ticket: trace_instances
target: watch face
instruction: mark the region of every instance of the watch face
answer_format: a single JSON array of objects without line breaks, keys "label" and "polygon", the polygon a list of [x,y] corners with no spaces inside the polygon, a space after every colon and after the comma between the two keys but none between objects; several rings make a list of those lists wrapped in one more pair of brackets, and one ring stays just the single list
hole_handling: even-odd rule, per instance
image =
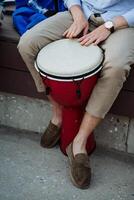
[{"label": "watch face", "polygon": [[108,30],[109,29],[113,27],[113,23],[111,21],[107,21],[105,24],[105,26]]}]

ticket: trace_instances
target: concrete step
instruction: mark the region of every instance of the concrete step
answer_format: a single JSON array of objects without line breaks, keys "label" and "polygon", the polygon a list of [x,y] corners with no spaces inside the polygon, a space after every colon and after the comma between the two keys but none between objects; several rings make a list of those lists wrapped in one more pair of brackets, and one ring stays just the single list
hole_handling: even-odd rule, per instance
[{"label": "concrete step", "polygon": [[134,167],[134,159],[127,157],[122,156],[98,149],[94,152],[90,158],[90,163],[92,171],[92,175],[91,184],[90,188],[86,190],[81,190],[74,187],[70,181],[68,160],[66,156],[61,153],[58,146],[52,149],[45,149],[39,146],[39,142],[40,138],[40,134],[32,132],[22,131],[17,129],[5,127],[0,127],[0,196],[0,200],[71,200],[134,200],[134,192],[133,187],[134,179],[134,175],[133,171]]},{"label": "concrete step", "polygon": [[[28,97],[15,95],[14,94],[4,93],[0,92],[0,124],[16,128],[22,130],[34,131],[35,132],[42,133],[45,129],[51,117],[51,109],[48,101],[45,101]],[[126,153],[134,155],[134,119],[131,119],[127,117],[108,114],[104,120],[95,131],[96,140],[98,145],[108,149],[119,151],[123,153]]]}]

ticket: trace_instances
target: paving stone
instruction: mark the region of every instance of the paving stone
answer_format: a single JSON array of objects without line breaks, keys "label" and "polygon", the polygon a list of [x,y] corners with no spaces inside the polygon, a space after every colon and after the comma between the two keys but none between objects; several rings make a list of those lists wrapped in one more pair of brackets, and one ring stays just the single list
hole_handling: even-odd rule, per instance
[{"label": "paving stone", "polygon": [[129,129],[128,136],[127,149],[128,153],[133,153],[134,155],[134,119],[131,119]]},{"label": "paving stone", "polygon": [[96,139],[98,144],[105,146],[109,148],[113,148],[120,151],[125,151],[126,153],[127,132],[128,133],[129,118],[127,117],[120,116],[109,114],[108,114],[104,120],[98,127],[95,131],[95,133]]}]

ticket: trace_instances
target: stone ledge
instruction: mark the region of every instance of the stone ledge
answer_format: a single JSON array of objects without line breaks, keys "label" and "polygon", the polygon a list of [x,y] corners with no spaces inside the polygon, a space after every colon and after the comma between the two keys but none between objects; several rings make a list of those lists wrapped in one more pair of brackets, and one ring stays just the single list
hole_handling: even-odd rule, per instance
[{"label": "stone ledge", "polygon": [[128,117],[119,116],[111,114],[108,114],[101,124],[96,128],[95,133],[96,139],[99,145],[100,144],[104,144],[102,145],[108,148],[112,148],[117,150],[126,152],[127,150],[126,142],[127,140],[128,135],[129,119]]},{"label": "stone ledge", "polygon": [[10,126],[16,128],[26,130],[33,131],[41,133],[46,127],[51,115],[49,103],[46,101],[41,100],[27,97],[23,96],[15,95],[7,93],[0,93],[0,111],[1,109],[0,116],[0,123],[6,126]]},{"label": "stone ledge", "polygon": [[[51,117],[51,112],[49,102],[37,99],[5,93],[0,92],[0,124],[4,125],[5,126],[13,127],[19,129],[37,132],[42,133],[45,129]],[[113,149],[122,152],[134,154],[134,119],[130,119],[127,117],[120,116],[109,114],[108,114],[104,120],[95,131],[95,134],[96,140],[99,145],[108,149]]]}]

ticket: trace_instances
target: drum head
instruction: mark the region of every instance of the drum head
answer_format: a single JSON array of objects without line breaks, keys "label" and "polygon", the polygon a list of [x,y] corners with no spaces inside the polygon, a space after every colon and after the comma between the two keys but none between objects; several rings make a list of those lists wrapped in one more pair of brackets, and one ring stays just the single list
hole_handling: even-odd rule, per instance
[{"label": "drum head", "polygon": [[42,75],[51,77],[52,78],[60,80],[80,79],[82,77],[88,76],[88,77],[98,72],[102,67],[101,65],[103,60],[103,53],[102,49],[97,46],[91,45],[87,47],[85,46],[81,46],[81,45],[77,40],[73,39],[74,40],[66,39],[62,39],[49,44],[43,48],[41,50],[38,54],[36,61],[36,68],[40,71]]}]

